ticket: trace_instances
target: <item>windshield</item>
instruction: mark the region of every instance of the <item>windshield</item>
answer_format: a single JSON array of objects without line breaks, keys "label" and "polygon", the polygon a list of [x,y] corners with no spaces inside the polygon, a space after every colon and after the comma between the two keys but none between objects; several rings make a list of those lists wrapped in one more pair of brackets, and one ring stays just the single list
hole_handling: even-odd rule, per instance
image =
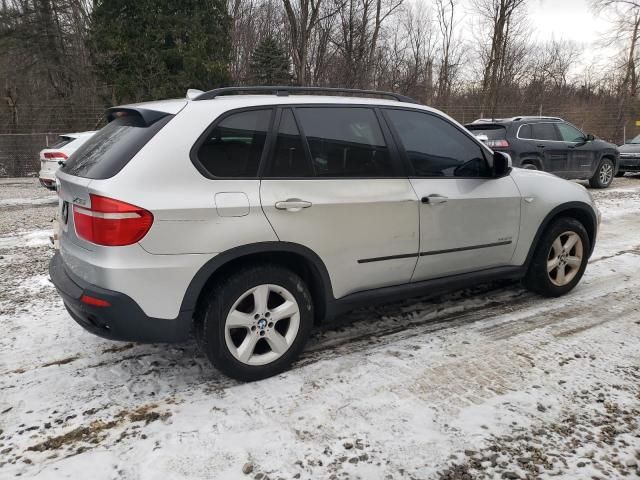
[{"label": "windshield", "polygon": [[50,149],[58,149],[63,147],[75,139],[71,138],[73,137],[64,136],[60,136],[58,142],[55,143],[49,146],[43,148]]},{"label": "windshield", "polygon": [[626,143],[633,144],[640,144],[640,135],[637,136],[631,140]]}]

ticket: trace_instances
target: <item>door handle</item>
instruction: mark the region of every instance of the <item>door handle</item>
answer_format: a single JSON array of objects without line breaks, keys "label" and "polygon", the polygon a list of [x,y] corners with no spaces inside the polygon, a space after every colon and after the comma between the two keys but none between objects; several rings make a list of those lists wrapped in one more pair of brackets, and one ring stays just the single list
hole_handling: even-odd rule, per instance
[{"label": "door handle", "polygon": [[295,199],[288,199],[283,201],[279,201],[275,203],[275,208],[279,210],[285,210],[295,212],[302,210],[302,209],[311,207],[313,203],[304,200],[293,198]]},{"label": "door handle", "polygon": [[546,148],[546,145],[539,144],[535,146],[538,148],[542,148],[542,149]]},{"label": "door handle", "polygon": [[448,197],[437,194],[431,194],[431,195],[424,197],[422,197],[421,202],[424,204],[428,204],[432,205],[441,204],[447,202],[448,198]]}]

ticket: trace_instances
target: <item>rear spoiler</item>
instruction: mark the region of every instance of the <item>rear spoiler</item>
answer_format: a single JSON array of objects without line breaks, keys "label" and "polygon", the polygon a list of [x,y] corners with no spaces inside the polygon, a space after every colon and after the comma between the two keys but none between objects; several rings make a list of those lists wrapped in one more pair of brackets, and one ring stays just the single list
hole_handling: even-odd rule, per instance
[{"label": "rear spoiler", "polygon": [[123,107],[113,107],[106,110],[107,123],[119,118],[126,116],[137,116],[143,120],[146,126],[149,126],[161,119],[172,114],[166,112],[141,108]]}]

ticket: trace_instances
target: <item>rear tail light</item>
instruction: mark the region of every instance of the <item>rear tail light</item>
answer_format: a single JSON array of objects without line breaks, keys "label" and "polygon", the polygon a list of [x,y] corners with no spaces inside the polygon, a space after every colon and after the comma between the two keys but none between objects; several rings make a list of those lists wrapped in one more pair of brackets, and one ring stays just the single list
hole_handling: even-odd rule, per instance
[{"label": "rear tail light", "polygon": [[68,156],[62,152],[45,152],[44,154],[44,158],[46,159],[55,160],[53,159],[65,160],[69,157]]},{"label": "rear tail light", "polygon": [[107,246],[122,246],[134,244],[140,240],[147,234],[153,223],[153,217],[152,213],[139,207],[114,199],[90,194],[91,207],[87,208],[76,205],[73,206],[74,223],[77,235],[81,238],[95,244]]},{"label": "rear tail light", "polygon": [[489,140],[485,143],[491,148],[507,148],[510,146],[508,141],[503,139],[501,140]]}]

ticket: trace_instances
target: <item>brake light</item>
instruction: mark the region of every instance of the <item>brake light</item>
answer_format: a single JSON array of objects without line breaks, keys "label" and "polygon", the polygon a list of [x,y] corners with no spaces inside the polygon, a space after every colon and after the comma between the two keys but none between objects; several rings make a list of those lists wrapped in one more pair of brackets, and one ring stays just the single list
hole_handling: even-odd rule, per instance
[{"label": "brake light", "polygon": [[62,152],[45,152],[44,154],[44,158],[47,159],[60,159],[65,160],[69,157],[68,156]]},{"label": "brake light", "polygon": [[491,148],[507,148],[510,146],[508,141],[504,139],[500,140],[489,140],[485,143]]},{"label": "brake light", "polygon": [[74,223],[77,235],[81,238],[95,244],[107,246],[122,246],[134,244],[140,240],[147,234],[153,223],[153,214],[145,209],[117,200],[97,195],[90,194],[91,207],[87,208],[76,205],[73,206]]},{"label": "brake light", "polygon": [[83,294],[80,299],[80,301],[88,305],[94,306],[97,307],[110,307],[111,305],[108,301],[104,300],[94,297],[86,295]]}]

